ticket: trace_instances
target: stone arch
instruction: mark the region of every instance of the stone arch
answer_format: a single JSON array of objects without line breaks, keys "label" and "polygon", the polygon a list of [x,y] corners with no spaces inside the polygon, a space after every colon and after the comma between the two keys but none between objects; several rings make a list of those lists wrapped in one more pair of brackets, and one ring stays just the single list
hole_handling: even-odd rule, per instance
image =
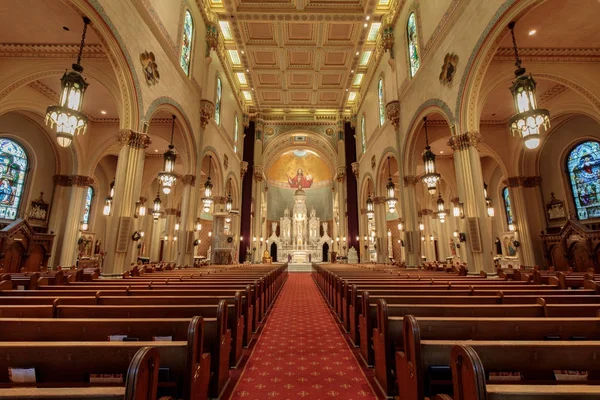
[{"label": "stone arch", "polygon": [[231,178],[231,192],[233,204],[233,208],[241,207],[241,196],[240,183],[238,177],[240,177],[231,170],[227,175],[223,183],[223,187],[225,188],[227,187],[227,183]]},{"label": "stone arch", "polygon": [[[223,194],[224,187],[223,183],[225,182],[224,178],[223,173],[222,161],[218,154],[217,150],[211,146],[208,146],[203,149],[202,156],[199,162],[202,163],[205,157],[212,156],[211,182],[213,183],[213,196]],[[201,181],[197,184],[201,191],[203,189],[204,181]],[[197,182],[200,177],[197,177]]]},{"label": "stone arch", "polygon": [[403,155],[403,169],[407,175],[413,175],[416,173],[415,148],[416,144],[422,124],[422,118],[433,113],[438,113],[445,119],[450,129],[450,135],[455,134],[454,130],[456,123],[456,121],[448,105],[443,101],[439,99],[429,99],[420,106],[419,107],[414,114],[408,126]]},{"label": "stone arch", "polygon": [[397,151],[392,147],[387,147],[382,151],[382,155],[377,166],[376,170],[377,184],[377,192],[376,192],[378,196],[386,196],[386,192],[385,192],[388,179],[388,156],[395,160],[396,164],[397,164],[396,168],[399,169],[401,164],[397,155]]}]

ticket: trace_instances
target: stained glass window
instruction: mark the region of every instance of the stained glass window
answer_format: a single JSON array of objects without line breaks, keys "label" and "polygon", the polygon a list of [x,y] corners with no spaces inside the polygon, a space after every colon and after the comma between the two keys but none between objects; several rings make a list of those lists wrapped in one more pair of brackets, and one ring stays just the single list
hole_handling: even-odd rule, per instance
[{"label": "stained glass window", "polygon": [[419,51],[418,36],[415,13],[414,12],[409,15],[407,25],[408,50],[408,54],[410,63],[410,74],[412,78],[418,70],[420,66],[420,58]]},{"label": "stained glass window", "polygon": [[503,198],[505,211],[507,220],[507,224],[513,224],[513,217],[510,198],[509,195],[509,191],[507,187],[505,187],[502,192],[502,196]]},{"label": "stained glass window", "polygon": [[193,20],[190,11],[186,10],[184,18],[183,30],[182,39],[180,59],[180,65],[184,72],[189,75],[191,55],[193,35]]},{"label": "stained glass window", "polygon": [[385,122],[385,111],[384,98],[384,94],[383,79],[381,78],[378,83],[378,91],[379,113],[379,117],[380,127],[381,125],[382,127]]},{"label": "stained glass window", "polygon": [[90,186],[87,191],[86,194],[85,206],[84,210],[83,221],[85,224],[89,224],[89,220],[91,209],[92,202],[94,195],[94,191],[92,187]]},{"label": "stained glass window", "polygon": [[235,118],[234,129],[234,153],[237,153],[238,136],[239,124],[238,117],[236,114]]},{"label": "stained glass window", "polygon": [[18,216],[18,212],[21,199],[24,189],[24,182],[28,167],[28,161],[27,156],[24,150],[20,145],[13,141],[8,139],[0,139],[0,219],[15,220]]},{"label": "stained glass window", "polygon": [[366,153],[366,132],[365,119],[364,114],[361,118],[361,127],[362,147],[362,152],[363,154]]},{"label": "stained glass window", "polygon": [[215,121],[219,126],[220,124],[221,102],[222,94],[222,85],[221,80],[218,76],[217,78],[216,85],[216,91],[215,112]]},{"label": "stained glass window", "polygon": [[567,162],[567,168],[576,209],[579,220],[584,220],[592,218],[600,218],[600,143],[593,141],[589,141],[580,144],[573,149],[569,154]]}]

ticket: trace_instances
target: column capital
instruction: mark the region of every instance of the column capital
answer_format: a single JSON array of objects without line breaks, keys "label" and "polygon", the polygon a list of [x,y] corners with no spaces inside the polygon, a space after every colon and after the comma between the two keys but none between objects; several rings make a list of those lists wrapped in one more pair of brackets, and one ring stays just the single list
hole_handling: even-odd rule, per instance
[{"label": "column capital", "polygon": [[399,125],[400,119],[400,102],[397,100],[395,100],[388,103],[387,102],[386,109],[386,115],[389,121],[391,122],[395,129],[397,129]]},{"label": "column capital", "polygon": [[262,136],[264,129],[264,121],[262,118],[262,116],[258,116],[255,120],[255,126],[254,124],[255,132],[255,140],[262,140]]},{"label": "column capital", "polygon": [[374,197],[373,200],[374,204],[378,205],[380,204],[384,204],[386,201],[386,197],[384,196],[376,196],[378,197]]},{"label": "column capital", "polygon": [[536,187],[541,185],[541,180],[542,180],[541,176],[513,176],[515,177],[510,177],[506,180],[502,182],[509,187],[518,187],[520,186],[529,188]]},{"label": "column capital", "polygon": [[195,186],[196,180],[196,176],[194,175],[184,175],[181,179],[182,182],[184,186]]},{"label": "column capital", "polygon": [[202,130],[207,126],[209,122],[214,116],[215,111],[215,107],[214,103],[207,99],[203,99],[200,103],[200,119]]},{"label": "column capital", "polygon": [[353,129],[357,127],[357,122],[358,118],[356,114],[352,114],[350,118],[350,124]]},{"label": "column capital", "polygon": [[468,132],[463,134],[452,136],[448,141],[448,145],[455,151],[464,150],[470,147],[477,147],[477,145],[481,140],[481,134],[478,132]]},{"label": "column capital", "polygon": [[152,142],[152,141],[148,134],[136,132],[128,129],[123,129],[125,130],[120,130],[117,136],[117,139],[121,146],[128,146],[132,148],[139,149],[146,149]]},{"label": "column capital", "polygon": [[338,166],[336,169],[336,178],[337,182],[343,182],[346,176],[346,166]]},{"label": "column capital", "polygon": [[352,171],[355,176],[357,181],[359,180],[359,178],[360,164],[357,162],[353,162],[351,165]]},{"label": "column capital", "polygon": [[206,38],[205,36],[207,47],[206,52],[207,58],[210,54],[210,50],[217,51],[218,47],[219,29],[214,23],[208,22],[206,25]]},{"label": "column capital", "polygon": [[240,164],[240,179],[243,180],[245,175],[247,172],[249,164],[245,161],[242,161]]},{"label": "column capital", "polygon": [[419,210],[419,212],[422,216],[429,215],[433,215],[433,210],[431,209],[423,209]]},{"label": "column capital", "polygon": [[165,210],[165,214],[168,215],[177,215],[178,213],[178,209],[174,208],[166,208]]},{"label": "column capital", "polygon": [[262,182],[263,179],[264,169],[262,165],[255,165],[253,168],[254,178],[256,181],[261,182]]},{"label": "column capital", "polygon": [[419,178],[417,176],[411,175],[406,175],[408,176],[404,176],[404,185],[405,187],[410,186],[414,186],[419,182]]},{"label": "column capital", "polygon": [[90,186],[94,184],[94,180],[92,177],[77,175],[54,175],[53,178],[54,184],[58,186],[62,186],[69,187],[73,186],[84,187]]}]

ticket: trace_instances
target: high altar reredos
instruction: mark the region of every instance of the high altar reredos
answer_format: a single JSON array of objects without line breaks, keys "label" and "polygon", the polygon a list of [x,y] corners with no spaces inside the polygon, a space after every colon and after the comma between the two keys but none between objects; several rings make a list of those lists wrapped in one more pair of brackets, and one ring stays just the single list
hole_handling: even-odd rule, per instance
[{"label": "high altar reredos", "polygon": [[280,218],[280,225],[281,229],[279,237],[277,234],[277,222],[272,222],[272,233],[269,239],[269,243],[276,243],[277,249],[277,259],[292,264],[308,264],[312,262],[323,262],[323,247],[325,243],[329,249],[331,245],[331,239],[328,234],[328,229],[327,222],[323,222],[323,235],[320,234],[320,218],[316,217],[316,213],[314,209],[310,212],[309,218],[306,203],[306,192],[300,187],[294,192],[294,203],[291,215],[288,207],[284,210],[284,216]]}]

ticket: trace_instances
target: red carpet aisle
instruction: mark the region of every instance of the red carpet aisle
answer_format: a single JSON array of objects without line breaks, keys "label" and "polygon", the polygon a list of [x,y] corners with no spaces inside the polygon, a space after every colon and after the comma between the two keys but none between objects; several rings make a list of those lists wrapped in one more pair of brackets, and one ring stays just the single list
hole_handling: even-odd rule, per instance
[{"label": "red carpet aisle", "polygon": [[375,396],[311,277],[306,273],[291,273],[248,362],[237,386],[233,391],[231,399],[257,400],[272,399],[295,399],[310,398],[310,400],[333,399],[355,400],[360,399],[377,400]]}]

